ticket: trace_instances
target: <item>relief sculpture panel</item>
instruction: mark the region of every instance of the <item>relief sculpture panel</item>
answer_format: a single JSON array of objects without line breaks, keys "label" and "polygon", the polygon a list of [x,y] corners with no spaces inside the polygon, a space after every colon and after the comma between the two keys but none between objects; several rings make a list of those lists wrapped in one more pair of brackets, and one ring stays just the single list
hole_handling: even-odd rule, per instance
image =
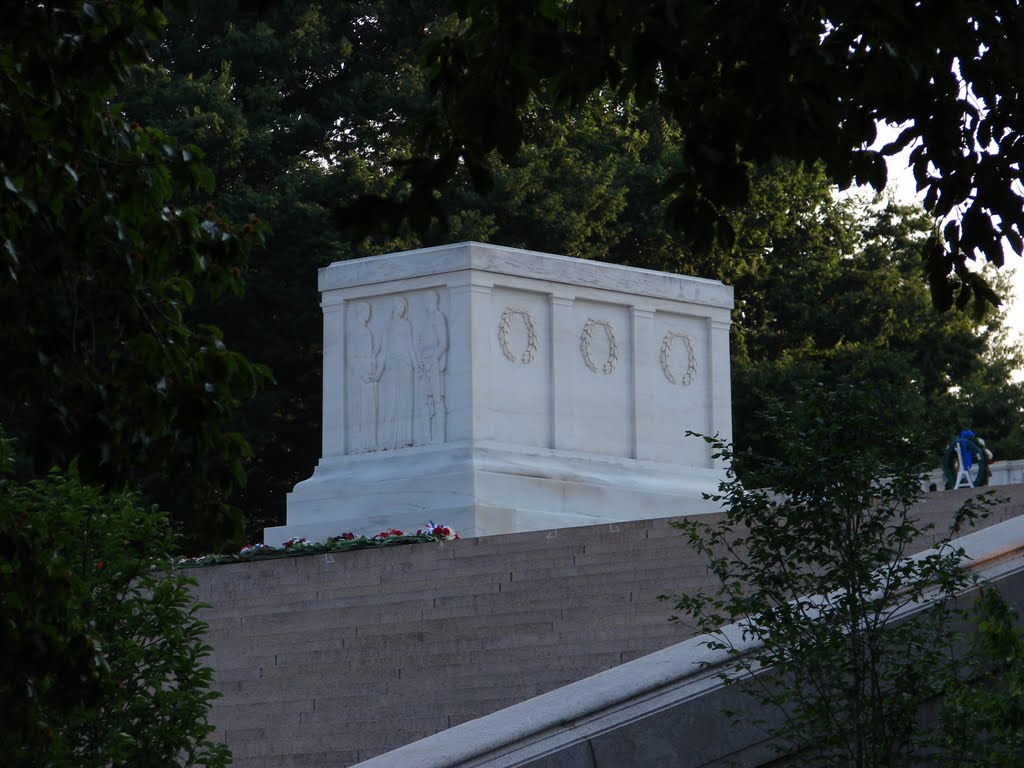
[{"label": "relief sculpture panel", "polygon": [[368,302],[360,302],[355,305],[356,322],[352,335],[349,359],[357,379],[351,417],[350,452],[363,452],[376,450],[378,445],[379,384],[383,370],[382,350],[381,343],[375,336],[371,326],[372,316],[372,305]]},{"label": "relief sculpture panel", "polygon": [[486,330],[491,362],[487,372],[487,426],[490,437],[497,442],[547,448],[553,445],[554,374],[552,361],[560,343],[553,336],[550,295],[542,292],[526,292],[517,287],[495,286],[489,298],[489,317],[493,324]]},{"label": "relief sculpture panel", "polygon": [[414,400],[419,405],[414,436],[416,444],[444,442],[445,438],[447,407],[445,381],[449,344],[449,335],[447,318],[440,308],[440,295],[436,290],[427,293],[425,313],[416,335],[417,369],[416,383],[418,391]]},{"label": "relief sculpture panel", "polygon": [[447,316],[441,308],[441,294],[437,290],[353,302],[348,345],[349,392],[348,401],[348,453],[388,450],[444,441],[447,423],[446,379],[449,339]]},{"label": "relief sculpture panel", "polygon": [[392,450],[413,445],[414,386],[416,363],[413,346],[412,327],[408,317],[408,301],[403,295],[392,300],[391,316],[388,325],[384,348],[384,367],[381,382],[382,405],[379,426],[379,450]]},{"label": "relief sculpture panel", "polygon": [[634,416],[633,397],[634,346],[630,325],[631,317],[629,307],[577,297],[572,306],[572,314],[564,317],[565,326],[560,353],[561,369],[572,398],[572,415],[561,444],[572,449],[608,456],[629,457],[633,455]]}]

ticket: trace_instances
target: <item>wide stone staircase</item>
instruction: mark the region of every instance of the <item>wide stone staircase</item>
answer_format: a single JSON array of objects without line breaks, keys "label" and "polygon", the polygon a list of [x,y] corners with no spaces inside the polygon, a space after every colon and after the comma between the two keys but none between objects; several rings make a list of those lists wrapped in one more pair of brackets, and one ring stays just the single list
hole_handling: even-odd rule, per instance
[{"label": "wide stone staircase", "polygon": [[[707,567],[666,519],[297,557],[224,565],[196,570],[199,598],[212,606],[206,609],[216,688],[224,694],[214,705],[213,720],[241,768],[351,765],[413,741],[558,688],[687,639],[693,632],[669,620],[672,605],[657,598],[707,585]],[[971,490],[929,494],[919,511],[922,518],[944,521]],[[999,488],[1010,500],[984,523],[992,524],[1024,512],[1024,486]]]}]

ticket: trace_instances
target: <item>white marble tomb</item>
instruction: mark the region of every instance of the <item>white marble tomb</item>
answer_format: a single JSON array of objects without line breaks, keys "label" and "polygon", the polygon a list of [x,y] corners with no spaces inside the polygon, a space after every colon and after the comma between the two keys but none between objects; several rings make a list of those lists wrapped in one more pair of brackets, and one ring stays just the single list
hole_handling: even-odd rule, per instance
[{"label": "white marble tomb", "polygon": [[468,537],[715,511],[701,494],[715,491],[724,474],[704,440],[686,436],[687,430],[731,438],[729,335],[732,288],[714,281],[470,242],[335,263],[318,271],[324,320],[323,455],[310,478],[298,484],[287,498],[287,525],[265,529],[265,542],[275,546],[296,535],[318,541],[345,532],[371,535],[393,527],[412,532],[433,518]]}]

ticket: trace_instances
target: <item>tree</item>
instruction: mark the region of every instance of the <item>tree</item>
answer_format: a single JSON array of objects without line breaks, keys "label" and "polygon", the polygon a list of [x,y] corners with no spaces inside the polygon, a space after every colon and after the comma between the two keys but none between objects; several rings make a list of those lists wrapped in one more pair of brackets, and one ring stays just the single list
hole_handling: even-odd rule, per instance
[{"label": "tree", "polygon": [[[0,749],[16,765],[34,765],[36,756],[51,751],[57,739],[49,718],[65,719],[81,708],[95,707],[99,701],[101,686],[109,670],[96,637],[89,630],[87,619],[79,614],[76,603],[83,587],[45,540],[38,537],[26,510],[15,510],[7,503],[0,505],[0,641],[2,672],[0,676],[0,704],[6,714],[0,734]],[[7,499],[7,475],[13,472],[14,456],[12,442],[0,436],[0,499]]]},{"label": "tree", "polygon": [[1006,329],[996,330],[997,339],[982,355],[979,365],[974,367],[954,391],[956,423],[962,426],[978,425],[977,434],[984,439],[998,461],[1024,455],[1024,383],[1016,380],[1017,372],[1024,368],[1024,361],[1020,347],[1005,343]]},{"label": "tree", "polygon": [[[927,295],[915,264],[921,243],[918,215],[904,210],[862,219],[858,206],[835,204],[827,175],[817,167],[772,162],[753,170],[750,203],[728,211],[735,233],[733,244],[705,251],[663,223],[668,207],[661,188],[686,168],[684,133],[664,108],[604,88],[568,110],[546,94],[532,94],[522,115],[523,143],[508,165],[486,159],[493,186],[483,195],[464,165],[437,199],[450,228],[420,232],[406,226],[354,246],[334,225],[333,212],[368,195],[400,196],[405,188],[400,171],[416,151],[408,130],[431,121],[432,103],[425,75],[416,67],[422,43],[457,31],[443,3],[319,3],[303,1],[276,4],[261,15],[209,3],[188,14],[173,15],[164,39],[152,48],[153,62],[137,68],[121,95],[129,115],[203,148],[221,185],[212,199],[237,218],[254,212],[271,226],[265,245],[251,255],[244,298],[232,304],[200,302],[190,316],[217,325],[241,352],[271,364],[277,381],[244,406],[238,425],[255,448],[249,485],[236,491],[232,501],[245,508],[252,538],[282,519],[285,493],[308,474],[319,455],[321,322],[314,277],[316,268],[338,260],[467,238],[718,279],[734,284],[743,304],[736,317],[737,434],[756,436],[764,431],[756,416],[763,395],[792,389],[788,382],[820,375],[827,364],[856,352],[875,356],[878,370],[935,371],[925,390],[933,406],[938,401],[936,451],[959,423],[969,423],[988,438],[1011,423],[1019,398],[1009,396],[1007,374],[971,362],[1000,353],[968,318],[934,317],[919,302]],[[884,218],[900,257],[872,256],[861,270],[848,258],[883,240],[868,231]],[[950,382],[960,383],[962,420],[951,415]],[[845,293],[860,285],[878,296],[857,304]],[[837,322],[819,331],[815,324],[834,313]],[[941,355],[942,345],[952,341],[957,354]],[[936,366],[925,359],[940,353]]]},{"label": "tree", "polygon": [[[868,182],[881,191],[887,182],[884,158],[910,146],[913,172],[928,213],[941,228],[924,245],[932,294],[937,307],[998,304],[998,297],[969,263],[978,257],[1002,266],[1004,244],[1019,253],[1023,250],[1024,200],[1016,187],[1022,157],[1020,63],[1017,48],[1024,12],[1018,0],[938,2],[833,1],[814,4],[757,2],[671,3],[637,6],[584,0],[501,3],[464,0],[453,3],[463,22],[428,40],[424,64],[441,109],[418,130],[419,159],[403,166],[408,193],[393,199],[368,196],[351,207],[352,219],[376,217],[389,222],[443,220],[445,212],[435,192],[465,168],[482,188],[490,184],[488,166],[493,152],[509,163],[523,146],[530,102],[536,93],[550,93],[558,105],[578,106],[605,88],[642,106],[654,104],[680,127],[683,167],[662,186],[671,197],[668,222],[684,229],[700,250],[733,242],[736,233],[727,212],[748,202],[753,168],[781,158],[808,165],[820,161],[829,179],[841,188]],[[878,121],[900,126],[899,138],[879,150],[873,149]]]},{"label": "tree", "polygon": [[276,381],[244,406],[239,424],[254,447],[249,483],[232,500],[245,508],[252,537],[282,519],[285,493],[307,475],[319,456],[321,321],[314,271],[333,261],[461,239],[493,240],[511,245],[652,267],[680,265],[683,245],[659,226],[656,190],[665,164],[659,156],[665,126],[654,113],[634,117],[606,100],[596,99],[568,117],[539,102],[530,128],[531,144],[513,166],[498,175],[494,195],[482,197],[464,180],[449,190],[443,202],[450,214],[451,231],[418,234],[407,228],[354,247],[332,223],[337,205],[371,193],[390,193],[400,181],[390,167],[413,152],[402,126],[420,123],[429,113],[430,97],[416,63],[425,28],[445,28],[445,15],[438,3],[376,2],[331,3],[291,2],[275,4],[266,14],[250,14],[208,3],[187,14],[172,14],[165,39],[152,46],[153,63],[139,65],[119,94],[129,115],[203,148],[220,185],[214,196],[217,207],[237,217],[255,213],[270,226],[264,245],[253,252],[245,275],[246,295],[231,305],[198,301],[189,316],[216,324],[239,350],[272,366]]},{"label": "tree", "polygon": [[1005,337],[1003,314],[990,307],[979,320],[961,312],[933,310],[920,266],[919,247],[929,234],[929,222],[920,210],[883,201],[872,204],[853,199],[837,200],[821,169],[778,164],[754,175],[750,206],[733,213],[737,239],[730,255],[719,259],[723,279],[735,286],[738,305],[734,320],[733,347],[734,415],[737,455],[766,455],[780,438],[762,412],[766,402],[779,400],[797,408],[801,389],[815,382],[834,383],[856,371],[867,380],[896,384],[922,398],[917,418],[936,465],[951,437],[965,427],[976,428],[1001,458],[1014,457],[1023,449],[1016,426],[1024,412],[1024,391],[1009,375],[1021,354]]},{"label": "tree", "polygon": [[1024,749],[1024,637],[1019,628],[1019,616],[995,588],[984,588],[972,607],[971,617],[974,629],[963,657],[965,670],[944,689],[940,723],[945,736],[941,764],[948,767],[970,765],[982,768],[1008,768],[1019,765]]},{"label": "tree", "polygon": [[[6,759],[13,765],[93,766],[97,768],[149,766],[226,766],[230,760],[226,747],[207,739],[214,727],[207,723],[213,671],[202,662],[209,650],[201,638],[206,626],[199,618],[191,589],[196,582],[175,569],[171,552],[178,546],[167,515],[156,509],[139,507],[137,497],[127,494],[106,495],[97,487],[83,484],[73,469],[26,483],[8,481],[0,485],[0,544],[6,557],[0,563],[0,631],[5,669],[0,694],[6,713],[0,736]],[[53,591],[26,588],[26,584],[47,584]],[[9,455],[11,442],[0,437],[0,448]]]},{"label": "tree", "polygon": [[215,324],[242,354],[269,364],[276,380],[243,406],[235,423],[255,449],[247,461],[249,483],[235,491],[231,502],[244,509],[250,537],[261,538],[263,527],[282,523],[285,493],[307,476],[320,455],[321,385],[320,368],[322,323],[316,286],[316,270],[334,261],[417,246],[416,238],[378,239],[356,249],[340,236],[331,220],[336,201],[389,188],[392,180],[379,171],[382,162],[406,151],[406,141],[393,127],[417,116],[424,91],[411,64],[422,27],[433,16],[428,3],[297,2],[274,3],[261,14],[230,4],[203,4],[171,13],[166,33],[150,44],[151,60],[136,67],[118,94],[131,118],[158,126],[179,141],[201,145],[220,186],[210,198],[233,218],[257,215],[268,227],[265,242],[252,252],[244,276],[246,295],[229,303],[199,299],[188,314],[194,321]]},{"label": "tree", "polygon": [[4,365],[0,375],[0,417],[23,445],[37,474],[76,458],[83,477],[111,488],[142,485],[169,503],[194,546],[209,547],[239,534],[240,514],[225,503],[226,493],[244,481],[243,462],[250,452],[241,434],[228,428],[234,408],[267,378],[268,372],[227,348],[217,327],[188,321],[186,311],[199,295],[215,300],[241,290],[246,255],[262,228],[256,221],[237,227],[207,204],[213,181],[196,145],[180,146],[160,131],[128,120],[110,99],[133,66],[146,60],[145,41],[159,37],[164,21],[159,4],[138,0],[97,3],[17,3],[7,6],[0,38],[0,323],[5,328]]},{"label": "tree", "polygon": [[[945,735],[919,718],[921,707],[953,687],[956,674],[950,663],[958,639],[954,599],[972,581],[952,540],[993,502],[977,496],[959,510],[949,530],[937,531],[915,520],[913,510],[921,495],[921,470],[928,453],[907,429],[904,389],[877,382],[861,385],[848,381],[804,391],[800,408],[774,410],[772,416],[785,424],[785,438],[741,484],[733,473],[720,491],[725,516],[711,525],[695,517],[678,524],[697,551],[706,555],[717,585],[714,589],[677,597],[676,608],[712,637],[708,645],[730,652],[734,661],[722,679],[738,684],[779,717],[762,721],[776,749],[807,766],[905,766],[919,764],[945,743]],[[743,653],[721,628],[737,622],[753,648]],[[911,558],[910,547],[925,535],[936,537],[935,552]],[[707,438],[728,459],[729,447]]]}]

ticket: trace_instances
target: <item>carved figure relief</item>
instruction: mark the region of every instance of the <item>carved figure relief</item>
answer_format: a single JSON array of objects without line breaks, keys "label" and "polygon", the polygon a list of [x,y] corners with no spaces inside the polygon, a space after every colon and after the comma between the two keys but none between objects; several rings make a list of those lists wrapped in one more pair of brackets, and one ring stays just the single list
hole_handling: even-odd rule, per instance
[{"label": "carved figure relief", "polygon": [[[446,441],[447,417],[446,380],[450,340],[447,316],[441,308],[442,294],[435,290],[376,301],[356,301],[351,305],[352,317],[348,332],[347,359],[351,377],[348,398],[348,453],[358,453],[398,449],[410,446]],[[389,306],[390,314],[385,323],[383,314],[374,311]]]},{"label": "carved figure relief", "polygon": [[391,450],[413,445],[414,394],[416,361],[413,344],[412,327],[408,318],[408,301],[404,296],[394,299],[384,347],[384,364],[381,379],[381,396],[382,402],[378,445],[380,449]]},{"label": "carved figure relief", "polygon": [[[580,350],[585,364],[593,373],[610,374],[615,370],[618,360],[618,350],[616,337],[611,322],[604,320],[588,319],[584,326],[580,339]],[[607,357],[599,367],[592,356],[592,339],[595,328],[601,328],[604,333],[607,345]]]},{"label": "carved figure relief", "polygon": [[449,343],[449,336],[447,318],[440,308],[440,294],[432,290],[428,295],[423,327],[419,329],[416,339],[417,371],[417,390],[415,399],[416,413],[416,425],[414,440],[416,444],[443,442],[445,438],[447,411],[445,381]]},{"label": "carved figure relief", "polygon": [[[697,368],[697,363],[692,338],[683,331],[668,331],[663,338],[660,353],[660,362],[661,368],[667,380],[673,385],[689,386],[693,383]],[[686,354],[686,362],[685,371],[675,357],[677,347],[682,347]]]},{"label": "carved figure relief", "polygon": [[[538,350],[538,341],[534,319],[528,309],[517,307],[507,307],[501,317],[498,329],[498,339],[500,348],[506,359],[513,363],[521,363],[525,365],[532,363]],[[519,317],[526,331],[526,345],[522,352],[517,354],[511,347],[510,331],[513,319]]]},{"label": "carved figure relief", "polygon": [[351,452],[364,452],[376,450],[378,446],[378,428],[379,384],[383,370],[381,363],[381,345],[374,337],[371,326],[372,306],[366,302],[360,302],[356,307],[356,316],[359,321],[352,338],[351,359],[360,383],[358,395],[355,402],[350,448]]}]

